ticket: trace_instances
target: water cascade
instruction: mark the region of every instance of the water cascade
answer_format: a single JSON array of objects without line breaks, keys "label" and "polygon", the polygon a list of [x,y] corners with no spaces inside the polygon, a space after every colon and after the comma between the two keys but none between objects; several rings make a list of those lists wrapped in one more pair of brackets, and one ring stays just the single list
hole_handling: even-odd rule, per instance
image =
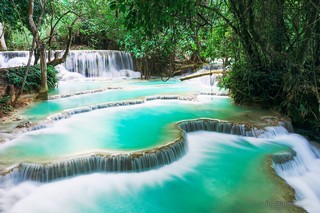
[{"label": "water cascade", "polygon": [[47,182],[61,178],[96,172],[126,172],[133,171],[138,172],[158,168],[164,165],[170,164],[180,158],[185,153],[187,148],[185,140],[185,137],[182,137],[174,142],[173,142],[155,149],[121,154],[122,153],[112,154],[97,154],[75,158],[54,163],[42,164],[22,163],[15,168],[13,168],[9,175],[5,176],[2,181],[6,180],[8,178],[16,183],[27,180],[30,180],[42,182]]},{"label": "water cascade", "polygon": [[101,89],[88,90],[77,92],[65,94],[53,95],[48,97],[48,100],[52,100],[56,99],[72,97],[72,96],[76,96],[88,94],[104,92],[110,90],[123,89],[120,87],[110,87]]},{"label": "water cascade", "polygon": [[279,126],[267,127],[263,129],[259,129],[255,127],[251,127],[245,124],[234,123],[226,121],[220,121],[209,119],[199,119],[195,120],[184,121],[180,123],[180,127],[187,132],[201,131],[201,130],[205,131],[216,132],[235,135],[245,136],[249,137],[266,138],[271,138],[278,135],[288,134],[288,131],[290,131],[291,123],[289,122],[279,122]]},{"label": "water cascade", "polygon": [[46,182],[66,177],[96,172],[113,172],[130,171],[139,172],[151,169],[155,169],[171,163],[179,159],[186,153],[188,145],[186,135],[186,133],[202,130],[206,131],[245,136],[253,137],[257,137],[269,130],[266,129],[257,131],[257,129],[248,127],[243,124],[239,124],[225,121],[206,119],[198,119],[179,122],[177,126],[180,130],[180,137],[173,142],[154,148],[146,150],[113,154],[107,153],[94,153],[88,156],[82,156],[51,163],[40,164],[30,163],[21,163],[8,170],[7,174],[2,179],[3,183],[7,179],[13,180],[17,182],[28,180],[43,182]]},{"label": "water cascade", "polygon": [[0,68],[12,67],[26,65],[28,60],[29,52],[27,51],[8,51],[4,52],[0,52]]},{"label": "water cascade", "polygon": [[[133,71],[133,62],[132,58],[130,54],[122,51],[102,50],[87,51],[71,50],[67,59],[67,61],[62,65],[65,69],[71,72],[77,73],[87,77],[97,77],[120,78],[126,77],[132,78],[136,78],[140,77],[140,73]],[[0,68],[11,67],[26,65],[28,60],[29,52],[27,51],[10,51],[6,52],[0,52]]]},{"label": "water cascade", "polygon": [[181,123],[182,128],[188,132],[203,130],[208,131],[214,131],[238,135],[263,138],[277,138],[280,142],[274,142],[291,147],[288,151],[275,154],[272,157],[273,167],[277,174],[285,180],[289,185],[295,189],[296,195],[296,204],[303,207],[309,212],[316,213],[320,208],[320,181],[319,177],[320,169],[320,149],[317,147],[311,144],[302,136],[294,134],[289,134],[293,129],[290,122],[279,122],[279,126],[275,127],[267,127],[263,129],[249,128],[244,125],[227,122],[217,122],[213,120],[197,120],[193,121],[186,121]]},{"label": "water cascade", "polygon": [[69,71],[79,73],[87,77],[115,77],[115,78],[119,77],[123,74],[128,75],[125,77],[130,77],[128,72],[120,73],[118,71],[125,70],[133,70],[133,63],[131,55],[128,53],[120,51],[115,51],[103,50],[99,51],[95,50],[96,51],[71,51],[69,56],[64,64],[65,68]]},{"label": "water cascade", "polygon": [[[273,157],[273,167],[279,176],[281,176],[290,186],[294,188],[296,192],[296,196],[297,204],[304,207],[308,212],[318,212],[320,208],[320,178],[319,180],[320,167],[319,148],[309,143],[306,139],[301,136],[295,134],[281,138],[281,143],[292,147],[293,151],[284,153],[280,153],[274,156]],[[294,139],[294,143],[290,142],[290,139]]]},{"label": "water cascade", "polygon": [[[309,212],[317,212],[320,208],[320,182],[319,178],[320,168],[320,151],[316,146],[310,145],[308,141],[298,135],[288,133],[293,131],[291,123],[279,122],[279,127],[267,127],[263,129],[244,124],[211,119],[196,119],[178,122],[176,126],[180,133],[176,135],[177,139],[171,142],[150,148],[141,148],[128,151],[124,150],[118,151],[108,151],[108,149],[94,149],[90,153],[65,156],[33,163],[32,158],[20,161],[5,170],[1,170],[0,179],[0,212],[2,208],[3,200],[7,195],[7,183],[13,183],[14,187],[19,187],[18,182],[22,185],[35,184],[41,186],[41,184],[29,182],[28,180],[51,183],[42,185],[58,184],[68,181],[72,182],[72,178],[62,181],[52,182],[62,178],[78,176],[73,179],[88,178],[81,174],[101,175],[129,175],[135,175],[140,177],[147,176],[140,172],[158,172],[155,180],[158,181],[160,172],[152,169],[160,168],[165,169],[169,165],[183,161],[183,157],[191,153],[191,149],[196,147],[187,141],[189,137],[188,133],[202,130],[248,137],[267,138],[262,140],[237,138],[237,142],[244,140],[252,140],[260,143],[253,143],[256,147],[266,144],[285,146],[280,152],[272,156],[273,167],[277,174],[296,190],[296,204],[303,207]],[[132,77],[132,60],[129,54],[117,51],[71,51],[69,59],[63,66],[76,74],[82,74],[88,77],[108,77],[112,78],[125,77]],[[74,115],[101,109],[120,106],[139,105],[149,101],[158,100],[178,100],[193,101],[202,97],[199,96],[160,95],[159,89],[154,93],[133,96],[140,99],[132,100],[126,96],[121,100],[106,100],[96,103],[88,103],[76,108],[69,108],[51,116],[45,121],[29,128],[28,131],[34,131],[45,128],[58,120],[70,118]],[[25,52],[0,52],[0,68],[25,64],[29,53]],[[85,94],[89,97],[96,93],[103,93],[109,89],[120,89],[120,87],[110,87],[101,89],[95,89],[84,92],[75,92],[71,94],[53,96],[48,103],[55,103],[62,99],[67,99]],[[222,95],[221,91],[213,91],[212,89],[217,83],[218,76],[212,75],[190,81],[198,85],[199,81],[210,89],[210,92],[195,93],[202,95]],[[237,155],[239,144],[232,143],[234,147],[231,146],[225,149],[225,153],[219,153],[220,147],[212,147],[212,153],[208,162],[214,162],[217,156],[227,154],[233,147],[231,156]],[[215,189],[225,185],[225,180],[221,181],[222,185],[216,182],[212,183],[210,175],[210,180],[206,181],[205,189],[210,188]],[[181,189],[183,185],[188,185],[192,194],[197,189],[185,181],[172,187],[169,181],[170,189]],[[244,155],[243,162],[254,162],[254,158],[247,160],[252,148],[243,143],[244,150],[249,152]],[[188,167],[190,163],[197,161],[198,157],[192,157],[190,161],[185,162],[174,169]],[[202,173],[215,166],[210,165],[203,168]],[[241,192],[242,183],[235,186]],[[197,206],[196,199],[192,195],[192,202]],[[211,197],[206,205],[213,203]],[[203,145],[200,141],[200,146],[197,151],[201,150]],[[166,199],[171,193],[165,193]],[[234,205],[232,199],[228,205]],[[103,174],[92,174],[100,171]],[[98,182],[99,178],[95,178],[94,182]],[[224,141],[224,135],[219,140]],[[204,182],[201,178],[198,184]],[[229,112],[217,111],[225,114]],[[206,156],[206,149],[202,156]],[[232,166],[232,170],[239,167]],[[176,87],[173,93],[177,94]],[[133,178],[124,178],[128,181]],[[158,202],[158,193],[155,194]],[[107,181],[102,183],[105,187]],[[235,212],[233,211],[219,211],[223,212]],[[286,147],[291,147],[288,152]],[[212,116],[212,110],[208,115]],[[130,140],[122,140],[130,143]],[[217,171],[209,171],[215,174]],[[191,184],[198,181],[190,181]],[[163,191],[163,185],[159,191]],[[178,206],[176,200],[174,206]],[[210,194],[213,190],[205,193]],[[219,159],[217,162],[224,162]],[[178,193],[183,195],[188,193]]]}]

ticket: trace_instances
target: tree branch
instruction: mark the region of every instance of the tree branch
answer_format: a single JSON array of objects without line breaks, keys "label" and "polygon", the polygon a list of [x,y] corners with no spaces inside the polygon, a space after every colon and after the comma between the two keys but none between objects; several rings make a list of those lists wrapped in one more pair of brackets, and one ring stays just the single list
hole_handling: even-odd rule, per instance
[{"label": "tree branch", "polygon": [[58,57],[58,53],[55,53],[55,59],[47,63],[48,66],[56,66],[60,64],[65,62],[69,53],[71,47],[72,39],[72,33],[73,27],[76,22],[79,18],[78,16],[72,23],[70,27],[68,27],[68,40],[66,49],[62,57],[60,58]]},{"label": "tree branch", "polygon": [[215,13],[223,19],[234,31],[237,35],[241,35],[239,33],[239,30],[233,25],[231,21],[220,12],[220,10],[214,7],[209,7],[206,5],[204,5],[200,3],[197,5],[199,6],[206,9],[211,11]]}]

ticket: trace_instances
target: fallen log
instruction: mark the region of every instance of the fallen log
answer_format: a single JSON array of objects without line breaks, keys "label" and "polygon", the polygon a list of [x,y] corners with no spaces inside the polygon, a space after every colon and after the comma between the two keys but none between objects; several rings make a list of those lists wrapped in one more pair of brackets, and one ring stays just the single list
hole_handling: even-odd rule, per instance
[{"label": "fallen log", "polygon": [[217,70],[213,70],[205,72],[192,74],[182,77],[179,79],[182,81],[191,79],[203,76],[215,74],[223,74],[224,71],[221,69]]}]

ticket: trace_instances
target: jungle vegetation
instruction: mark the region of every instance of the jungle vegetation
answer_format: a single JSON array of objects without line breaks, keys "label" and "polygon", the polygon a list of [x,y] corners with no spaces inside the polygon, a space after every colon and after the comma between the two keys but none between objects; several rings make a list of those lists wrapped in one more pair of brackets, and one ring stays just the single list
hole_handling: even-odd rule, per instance
[{"label": "jungle vegetation", "polygon": [[[4,27],[4,33],[7,49],[33,49],[40,58],[44,48],[48,50],[53,49],[66,49],[73,41],[73,48],[98,49],[118,49],[130,52],[136,59],[138,68],[145,77],[153,75],[170,75],[180,68],[184,64],[195,64],[207,62],[216,58],[222,58],[229,68],[220,84],[229,89],[234,100],[238,104],[259,106],[272,109],[290,117],[296,126],[320,136],[320,93],[319,89],[320,75],[320,0],[174,0],[38,0],[1,0],[0,5],[0,21]],[[29,9],[33,4],[33,11]]]}]

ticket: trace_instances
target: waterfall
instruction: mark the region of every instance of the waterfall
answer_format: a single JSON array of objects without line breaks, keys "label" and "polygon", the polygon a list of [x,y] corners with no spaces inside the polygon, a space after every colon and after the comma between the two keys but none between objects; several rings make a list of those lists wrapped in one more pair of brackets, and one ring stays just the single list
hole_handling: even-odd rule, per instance
[{"label": "waterfall", "polygon": [[196,120],[192,120],[180,122],[179,127],[188,132],[192,132],[201,130],[206,131],[210,131],[228,134],[250,137],[267,138],[271,138],[278,135],[288,134],[287,126],[291,126],[285,122],[279,122],[279,126],[270,127],[266,127],[261,129],[244,124],[225,121],[216,120],[212,119],[198,119]]},{"label": "waterfall", "polygon": [[[0,178],[0,186],[8,180],[12,180],[17,183],[27,180],[43,182],[49,182],[53,180],[84,174],[99,172],[139,172],[162,167],[171,163],[181,158],[186,152],[188,148],[186,133],[202,130],[236,135],[263,138],[270,138],[269,142],[293,147],[289,151],[272,155],[273,166],[272,166],[278,175],[284,179],[296,192],[296,204],[303,207],[309,212],[317,212],[320,206],[320,181],[319,177],[320,169],[320,152],[318,148],[312,145],[304,138],[298,135],[289,133],[292,127],[289,123],[283,122],[278,123],[283,126],[267,127],[263,129],[258,129],[245,124],[209,119],[198,119],[178,122],[177,126],[181,131],[180,138],[173,142],[162,146],[151,149],[133,152],[112,154],[105,154],[97,153],[86,156],[82,156],[51,163],[40,164],[32,163],[22,163],[10,169],[7,174]],[[95,108],[80,108],[74,111],[67,112],[65,116],[69,116],[86,111],[94,110]],[[105,107],[118,106],[129,104],[120,102],[109,105],[95,106],[98,107]],[[150,97],[150,100],[154,99],[169,98],[178,98],[174,96],[164,97]],[[53,116],[52,120],[62,119],[59,116]],[[130,104],[137,104],[135,101]]]},{"label": "waterfall", "polygon": [[[180,137],[173,142],[154,148],[146,150],[125,153],[109,154],[94,153],[88,156],[82,156],[51,163],[38,164],[34,163],[21,163],[8,170],[6,175],[0,178],[0,182],[4,182],[8,178],[18,183],[19,182],[27,180],[46,182],[61,178],[96,172],[128,172],[132,171],[136,172],[143,171],[150,169],[155,169],[173,162],[177,160],[183,156],[187,150],[188,145],[186,135],[185,133],[202,130],[230,134],[255,137],[260,136],[257,132],[257,129],[249,127],[244,124],[239,124],[225,121],[205,119],[200,119],[196,120],[192,120],[179,122],[176,127],[180,129]],[[141,102],[120,102],[107,105],[103,105],[94,107],[81,108],[61,114],[52,116],[50,120],[58,120],[75,114],[93,110],[99,107],[108,107],[132,104],[138,104]],[[261,129],[259,133],[264,132]],[[267,131],[271,130],[263,130]]]},{"label": "waterfall", "polygon": [[320,208],[320,149],[312,144],[302,136],[295,134],[288,134],[293,131],[291,123],[280,121],[279,126],[267,127],[260,129],[247,127],[243,124],[237,124],[229,122],[223,122],[215,120],[196,120],[190,121],[181,122],[180,127],[186,131],[189,132],[201,130],[218,132],[246,136],[262,138],[271,138],[276,143],[288,146],[293,148],[286,152],[274,154],[272,157],[273,164],[272,166],[278,175],[284,179],[296,192],[296,200],[295,204],[302,207],[311,213],[318,213]]},{"label": "waterfall", "polygon": [[[87,77],[97,77],[120,78],[127,77],[132,78],[136,78],[140,77],[140,73],[133,71],[133,61],[131,56],[129,53],[121,51],[105,50],[71,50],[67,59],[63,66],[67,71],[80,74]],[[27,51],[9,51],[5,52],[0,52],[0,68],[19,66],[26,65],[28,60],[29,52]],[[59,70],[63,70],[60,67]],[[61,51],[60,55],[63,53]]]},{"label": "waterfall", "polygon": [[68,118],[72,116],[73,115],[88,112],[95,110],[108,108],[113,107],[125,106],[141,104],[145,102],[142,100],[130,100],[128,101],[108,102],[104,103],[96,104],[72,109],[66,110],[60,113],[58,113],[48,117],[49,120],[51,120],[55,121]]},{"label": "waterfall", "polygon": [[200,119],[198,120],[184,121],[179,124],[180,128],[187,132],[191,132],[203,130],[204,131],[209,131],[222,133],[247,136],[246,135],[245,125],[241,124],[237,124],[229,122],[216,120],[206,120]]},{"label": "waterfall", "polygon": [[119,70],[133,70],[133,63],[131,55],[128,53],[120,51],[101,50],[87,51],[77,51],[73,50],[75,51],[71,51],[69,56],[63,66],[69,71],[79,73],[87,77],[120,77]]},{"label": "waterfall", "polygon": [[118,90],[123,88],[120,87],[107,87],[109,88],[100,89],[88,90],[76,92],[72,93],[64,94],[53,95],[48,97],[48,100],[53,100],[58,99],[71,97],[76,96],[88,94],[91,94],[104,92],[110,90]]},{"label": "waterfall", "polygon": [[150,96],[145,98],[145,101],[163,100],[172,100],[189,101],[196,101],[196,97],[194,96],[185,96],[169,95],[163,96],[157,95],[159,96]]},{"label": "waterfall", "polygon": [[288,134],[293,131],[291,123],[279,122],[280,126],[276,127],[266,127],[264,132],[259,134],[259,138],[274,138],[272,143],[281,144],[292,148],[288,151],[272,155],[272,166],[276,173],[290,185],[295,191],[295,204],[302,207],[311,213],[318,213],[320,208],[320,157],[320,152],[319,148],[313,145],[306,139],[302,136],[297,134]]},{"label": "waterfall", "polygon": [[0,52],[0,68],[12,67],[17,66],[22,66],[27,65],[27,64],[29,53],[28,51],[7,51],[3,52]]},{"label": "waterfall", "polygon": [[[313,145],[309,143],[306,139],[299,135],[291,134],[291,135],[281,138],[281,143],[286,145],[292,147],[293,151],[292,152],[284,153],[277,154],[277,157],[273,157],[273,167],[279,176],[283,178],[289,185],[295,189],[296,193],[296,204],[301,206],[309,212],[313,213],[319,212],[320,206],[320,166],[319,149]],[[281,156],[281,160],[279,160],[279,156]]]},{"label": "waterfall", "polygon": [[68,177],[96,172],[128,172],[132,171],[137,172],[158,168],[171,163],[183,156],[187,149],[187,144],[185,141],[185,136],[181,136],[181,138],[173,142],[154,149],[129,153],[107,154],[97,154],[70,159],[53,163],[42,164],[22,163],[11,169],[11,172],[5,176],[0,177],[0,183],[9,180],[13,181],[15,184],[23,181],[30,180],[41,182],[47,182],[58,179]]}]

